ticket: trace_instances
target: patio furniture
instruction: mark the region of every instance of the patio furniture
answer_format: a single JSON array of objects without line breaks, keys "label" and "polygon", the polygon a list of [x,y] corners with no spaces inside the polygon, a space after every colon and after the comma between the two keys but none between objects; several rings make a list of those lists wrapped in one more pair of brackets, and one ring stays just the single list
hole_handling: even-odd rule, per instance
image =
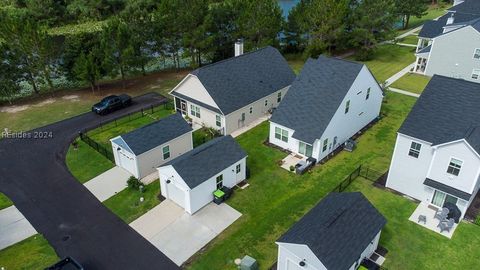
[{"label": "patio furniture", "polygon": [[426,217],[425,215],[419,215],[418,220],[417,224],[418,223],[423,222],[425,224],[426,224],[426,220],[427,222]]},{"label": "patio furniture", "polygon": [[447,216],[447,219],[453,218],[455,221],[455,223],[458,223],[462,214],[460,210],[457,206],[456,204],[449,202],[445,202],[444,207],[449,209],[449,212]]},{"label": "patio furniture", "polygon": [[450,231],[453,227],[455,223],[455,220],[452,218],[451,218],[447,220],[449,221],[444,222],[440,222],[439,226],[440,228],[440,233],[442,233],[444,231],[450,232]]},{"label": "patio furniture", "polygon": [[229,188],[224,186],[224,187],[221,188],[221,192],[222,190],[225,194],[224,197],[224,201],[228,200],[231,195],[232,195],[233,191],[233,189]]},{"label": "patio furniture", "polygon": [[315,165],[317,159],[310,157],[305,161],[301,160],[295,166],[295,170],[296,174],[302,175],[303,174],[308,170]]},{"label": "patio furniture", "polygon": [[241,260],[240,266],[240,270],[257,270],[259,269],[257,261],[253,258],[247,255]]},{"label": "patio furniture", "polygon": [[353,152],[353,151],[356,147],[356,142],[352,139],[350,139],[345,142],[344,149],[349,152]]},{"label": "patio furniture", "polygon": [[447,216],[449,212],[449,209],[444,207],[445,208],[440,209],[435,213],[434,218],[439,220],[442,221],[446,220]]}]

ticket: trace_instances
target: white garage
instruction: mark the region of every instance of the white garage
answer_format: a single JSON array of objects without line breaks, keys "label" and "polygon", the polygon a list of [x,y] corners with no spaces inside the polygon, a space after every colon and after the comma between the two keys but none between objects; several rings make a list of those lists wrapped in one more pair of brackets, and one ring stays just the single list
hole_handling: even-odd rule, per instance
[{"label": "white garage", "polygon": [[180,114],[175,114],[133,131],[111,139],[113,153],[116,165],[123,168],[139,179],[155,172],[157,167],[192,149],[193,148],[192,133],[192,129]]},{"label": "white garage", "polygon": [[231,136],[224,136],[210,141],[190,151],[158,168],[162,196],[171,200],[185,209],[187,213],[192,214],[214,200],[213,192],[224,187],[231,188],[246,178],[246,161],[247,155],[245,152]]}]

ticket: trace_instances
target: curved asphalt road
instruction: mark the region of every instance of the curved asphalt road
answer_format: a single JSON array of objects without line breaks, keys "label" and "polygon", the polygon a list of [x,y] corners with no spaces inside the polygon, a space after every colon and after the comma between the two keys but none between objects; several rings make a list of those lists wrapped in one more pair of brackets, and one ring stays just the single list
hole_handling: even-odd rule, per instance
[{"label": "curved asphalt road", "polygon": [[88,113],[34,130],[53,132],[53,139],[0,139],[0,191],[7,195],[38,232],[44,235],[60,257],[71,256],[77,260],[87,269],[179,269],[173,262],[98,201],[89,191],[70,174],[65,164],[65,157],[69,144],[78,135],[78,131],[91,128],[102,122],[114,119],[131,112],[164,102],[165,98],[155,94],[148,94],[134,99],[134,105],[106,116],[98,116],[92,113]]}]

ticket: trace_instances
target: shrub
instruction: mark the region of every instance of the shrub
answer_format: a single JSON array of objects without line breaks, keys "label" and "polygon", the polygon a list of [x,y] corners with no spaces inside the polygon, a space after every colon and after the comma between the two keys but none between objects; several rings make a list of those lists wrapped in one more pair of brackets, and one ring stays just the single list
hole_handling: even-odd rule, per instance
[{"label": "shrub", "polygon": [[131,176],[127,181],[127,183],[128,187],[135,190],[139,190],[139,188],[141,184],[141,183],[138,179],[133,176]]},{"label": "shrub", "polygon": [[480,225],[480,214],[479,214],[474,221],[474,222],[476,225]]},{"label": "shrub", "polygon": [[295,169],[296,168],[292,165],[289,167],[291,172],[293,172]]}]

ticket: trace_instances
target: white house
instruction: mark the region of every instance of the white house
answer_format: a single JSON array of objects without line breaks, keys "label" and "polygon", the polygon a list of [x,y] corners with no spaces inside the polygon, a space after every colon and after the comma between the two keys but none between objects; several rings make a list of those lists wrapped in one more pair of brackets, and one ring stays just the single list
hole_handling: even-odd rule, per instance
[{"label": "white house", "polygon": [[480,1],[472,0],[467,0],[449,9],[447,14],[441,17],[437,20],[426,22],[419,34],[419,39],[416,52],[417,59],[414,71],[427,76],[440,75],[467,80],[480,83]]},{"label": "white house", "polygon": [[370,257],[377,248],[382,228],[386,225],[386,220],[360,192],[353,193],[331,193],[327,196],[303,217],[281,237],[277,240],[278,252],[277,270],[340,270],[357,269],[364,259]]},{"label": "white house", "polygon": [[187,213],[192,214],[214,200],[213,192],[224,187],[232,188],[240,182],[246,179],[246,161],[247,155],[238,144],[231,136],[223,136],[212,140],[188,152],[158,168],[159,178],[162,196],[173,201],[180,206],[184,208]]},{"label": "white house", "polygon": [[313,157],[318,161],[322,160],[326,156],[379,116],[383,97],[382,89],[366,66],[359,63],[321,56],[317,59],[308,59],[298,77],[293,83],[281,104],[275,111],[270,120],[269,142],[282,148],[304,156]]},{"label": "white house", "polygon": [[[221,61],[196,69],[186,76],[170,93],[175,99],[175,107],[177,111],[191,118],[195,123],[215,128],[223,134],[230,134],[234,131],[262,117],[266,117],[271,109],[277,107],[294,79],[295,75],[282,55],[274,47],[268,47]],[[236,53],[240,53],[244,50],[238,49]]]},{"label": "white house", "polygon": [[442,207],[448,202],[455,204],[461,212],[462,219],[467,209],[476,195],[480,186],[480,84],[436,75],[431,80],[398,132],[394,151],[386,184],[387,187],[393,189],[438,208]]},{"label": "white house", "polygon": [[175,114],[155,122],[128,133],[121,135],[110,140],[116,165],[125,169],[138,179],[142,178],[156,172],[156,168],[166,162],[182,154],[187,152],[193,148],[192,135],[192,129],[180,114]]}]

